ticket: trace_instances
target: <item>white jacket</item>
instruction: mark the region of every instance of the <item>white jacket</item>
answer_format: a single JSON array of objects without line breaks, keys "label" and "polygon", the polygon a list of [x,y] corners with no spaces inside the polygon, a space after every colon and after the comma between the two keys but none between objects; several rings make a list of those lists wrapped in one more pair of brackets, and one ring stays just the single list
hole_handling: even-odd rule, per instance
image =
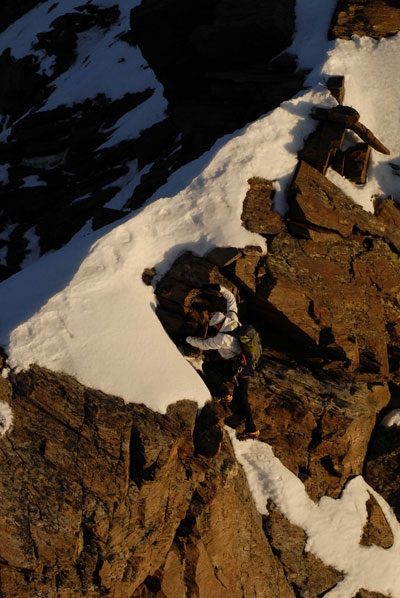
[{"label": "white jacket", "polygon": [[231,335],[223,332],[229,332],[235,329],[240,324],[237,313],[237,305],[234,295],[224,287],[220,287],[221,295],[227,300],[227,314],[219,332],[215,336],[205,339],[198,337],[187,336],[186,340],[189,344],[203,350],[217,350],[223,359],[230,359],[241,354],[241,347],[238,339]]}]

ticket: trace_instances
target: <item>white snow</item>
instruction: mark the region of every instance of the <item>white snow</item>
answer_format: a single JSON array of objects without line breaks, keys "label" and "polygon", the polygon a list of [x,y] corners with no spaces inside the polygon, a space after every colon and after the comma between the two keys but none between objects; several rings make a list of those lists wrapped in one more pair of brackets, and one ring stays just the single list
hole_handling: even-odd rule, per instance
[{"label": "white snow", "polygon": [[[140,107],[140,113],[126,114],[114,128],[115,142],[122,138],[135,138],[141,130],[163,119],[167,105],[162,88],[144,60],[139,49],[120,39],[130,28],[129,21],[130,12],[133,7],[140,4],[140,0],[124,0],[119,2],[120,16],[117,23],[108,30],[99,28],[78,34],[77,57],[74,65],[53,82],[55,89],[40,110],[51,110],[60,105],[70,105],[103,94],[112,99],[122,98],[125,94],[139,92],[149,89],[154,90],[153,96]],[[8,47],[13,57],[19,59],[28,54],[33,54],[41,63],[43,73],[52,74],[54,66],[54,59],[49,59],[42,50],[32,50],[37,41],[37,33],[50,31],[52,22],[66,12],[73,12],[76,7],[82,6],[81,0],[62,0],[56,3],[48,0],[17,21],[0,35],[0,54]],[[112,0],[104,0],[100,3],[102,8],[114,7],[117,3]],[[119,127],[123,127],[123,134],[118,136]]]},{"label": "white snow", "polygon": [[389,427],[395,426],[399,427],[400,425],[400,409],[394,409],[388,414],[384,417],[381,423],[384,427],[391,428]]},{"label": "white snow", "polygon": [[11,428],[13,419],[12,410],[10,406],[6,401],[0,400],[0,437],[2,436]]},{"label": "white snow", "polygon": [[29,175],[31,176],[27,176],[23,179],[24,181],[24,185],[22,185],[28,187],[47,186],[47,183],[41,180],[39,176],[35,175]]},{"label": "white snow", "polygon": [[[370,211],[372,194],[400,196],[400,177],[395,175],[388,162],[400,163],[400,84],[400,35],[381,41],[359,38],[348,41],[327,42],[326,31],[337,0],[297,0],[297,31],[291,50],[299,56],[300,66],[313,69],[307,79],[308,88],[289,101],[234,134],[219,140],[209,152],[174,174],[144,207],[118,224],[93,233],[88,226],[60,251],[27,261],[24,270],[0,284],[0,344],[6,348],[11,368],[23,369],[34,363],[75,376],[80,382],[164,413],[169,404],[181,399],[194,399],[201,407],[210,395],[190,363],[186,361],[165,333],[155,314],[156,303],[153,288],[145,286],[140,276],[146,267],[156,267],[158,280],[182,252],[189,250],[200,256],[216,246],[266,245],[263,239],[241,227],[241,211],[249,177],[258,176],[276,181],[276,208],[285,211],[285,193],[296,165],[296,152],[316,123],[310,116],[311,107],[335,105],[325,86],[328,75],[345,75],[346,103],[359,111],[361,121],[392,151],[389,157],[373,151],[367,184],[358,188],[331,171],[327,175],[355,201]],[[340,500],[324,498],[315,504],[307,495],[302,482],[282,465],[268,445],[257,441],[238,442],[232,431],[228,430],[238,459],[243,466],[260,513],[266,513],[267,500],[271,497],[288,519],[306,530],[308,550],[345,574],[344,580],[328,593],[329,598],[352,598],[360,587],[396,598],[400,598],[400,527],[388,505],[359,476],[349,482]],[[121,19],[111,31],[80,36],[76,67],[58,78],[56,88],[43,109],[79,101],[103,92],[113,99],[151,87],[155,94],[137,111],[133,111],[116,124],[106,145],[137,135],[141,128],[162,119],[166,106],[162,89],[138,50],[119,40],[120,34],[128,28],[129,9],[140,1],[120,0]],[[49,29],[52,21],[65,10],[83,4],[78,0],[53,4],[52,0],[39,6],[0,35],[0,52],[9,46],[16,59],[28,53],[37,33]],[[365,503],[371,493],[380,503],[396,539],[387,551],[377,546],[358,545],[366,518]],[[140,178],[134,161],[118,199],[113,199],[112,207],[122,207]],[[10,423],[10,413],[0,404],[0,419]],[[112,6],[115,0],[103,1],[101,6]],[[398,425],[398,413],[389,425]],[[53,68],[47,60],[42,69]]]}]

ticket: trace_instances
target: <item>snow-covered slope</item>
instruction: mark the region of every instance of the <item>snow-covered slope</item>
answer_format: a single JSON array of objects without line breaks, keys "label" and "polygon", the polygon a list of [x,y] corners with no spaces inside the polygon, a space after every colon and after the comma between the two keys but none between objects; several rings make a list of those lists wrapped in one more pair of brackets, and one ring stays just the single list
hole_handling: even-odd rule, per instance
[{"label": "snow-covered slope", "polygon": [[[329,75],[345,75],[346,103],[359,111],[362,120],[391,151],[390,161],[400,161],[398,120],[395,116],[400,93],[396,78],[399,36],[377,42],[367,39],[333,42],[325,42],[325,32],[335,3],[304,1],[298,3],[297,35],[292,48],[299,56],[300,63],[308,68],[314,67],[308,79],[309,89],[232,136],[220,140],[208,153],[171,176],[167,183],[143,208],[107,234],[81,233],[64,249],[31,265],[2,285],[0,309],[5,316],[0,341],[8,350],[11,367],[26,368],[31,361],[74,375],[83,383],[121,396],[127,401],[145,402],[153,408],[164,410],[169,402],[182,398],[196,398],[202,405],[208,394],[196,375],[164,333],[154,313],[154,296],[140,279],[144,268],[155,266],[160,276],[181,252],[189,250],[200,255],[215,246],[257,244],[264,246],[264,240],[244,230],[239,219],[249,177],[260,176],[276,181],[276,208],[285,211],[284,196],[296,164],[296,153],[316,123],[309,117],[312,106],[327,106],[335,104],[324,84]],[[110,69],[112,75],[107,79],[107,51],[115,46],[106,38],[82,40],[75,75],[62,76],[49,102],[54,104],[78,99],[78,95],[90,97],[100,90],[122,95],[128,90],[127,77]],[[358,203],[370,210],[373,194],[398,195],[400,181],[388,164],[388,156],[373,152],[367,185],[356,187],[332,171],[327,175]],[[25,35],[34,25],[40,31],[39,19],[50,20],[45,2],[0,36],[1,47],[11,46],[16,54],[26,52]],[[131,91],[144,89],[152,77],[138,52],[125,44],[125,64],[136,65],[138,76]],[[165,107],[160,86],[152,80],[157,89],[158,109],[153,112],[154,118],[160,117]],[[131,135],[137,125],[124,121],[114,135]],[[162,393],[152,373],[156,366],[165,382]],[[136,179],[134,173],[125,182],[124,192],[131,193]],[[130,3],[121,2],[122,20],[127,19]],[[84,60],[90,40],[94,46],[90,63]],[[79,87],[71,77],[79,76],[80,64],[85,74]],[[313,22],[321,23],[321,29],[310,28],[311,16]],[[98,76],[98,63],[102,65],[102,76]]]}]

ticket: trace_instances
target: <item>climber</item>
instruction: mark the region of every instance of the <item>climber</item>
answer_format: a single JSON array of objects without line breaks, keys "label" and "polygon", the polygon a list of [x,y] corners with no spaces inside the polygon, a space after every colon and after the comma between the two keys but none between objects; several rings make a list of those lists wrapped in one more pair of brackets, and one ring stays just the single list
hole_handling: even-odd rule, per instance
[{"label": "climber", "polygon": [[[249,372],[246,365],[242,365],[242,353],[239,340],[229,333],[240,325],[237,313],[237,305],[234,295],[226,288],[216,284],[203,285],[202,290],[216,290],[227,302],[226,314],[219,312],[214,312],[208,324],[217,331],[216,335],[206,339],[189,336],[185,339],[189,344],[202,350],[217,350],[217,357],[212,360],[205,360],[202,367],[206,383],[212,395],[222,403],[235,405],[242,413],[245,420],[245,428],[243,433],[236,434],[239,440],[258,437],[260,433],[255,426],[248,398]],[[233,397],[229,392],[226,384],[227,380],[234,381]]]}]

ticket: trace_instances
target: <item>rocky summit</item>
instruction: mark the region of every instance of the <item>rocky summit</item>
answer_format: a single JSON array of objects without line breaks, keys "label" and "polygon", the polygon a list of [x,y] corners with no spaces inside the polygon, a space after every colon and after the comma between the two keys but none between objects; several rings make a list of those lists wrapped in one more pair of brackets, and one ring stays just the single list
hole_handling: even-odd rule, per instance
[{"label": "rocky summit", "polygon": [[[395,394],[399,365],[397,356],[399,344],[398,327],[399,312],[397,272],[399,267],[399,255],[390,232],[400,211],[392,199],[377,201],[376,214],[371,214],[355,205],[317,170],[300,159],[290,190],[290,209],[284,219],[272,211],[272,183],[262,179],[251,179],[244,203],[243,221],[268,239],[267,255],[256,247],[215,249],[204,259],[187,254],[179,258],[168,274],[157,284],[158,315],[170,335],[178,344],[188,333],[204,337],[208,313],[222,308],[219,297],[200,288],[206,282],[219,283],[233,290],[238,299],[241,320],[256,321],[263,338],[264,351],[260,367],[251,384],[251,399],[262,438],[274,447],[275,454],[303,480],[311,496],[316,499],[326,494],[338,497],[349,477],[364,472],[370,441],[376,425]],[[225,420],[235,425],[239,422],[233,413]]]},{"label": "rocky summit", "polygon": [[[243,470],[235,455],[226,429],[242,430],[242,414],[211,399],[199,412],[196,402],[178,401],[163,414],[86,387],[69,376],[36,366],[0,378],[0,399],[13,406],[14,424],[0,439],[0,597],[5,598],[100,598],[164,598],[197,597],[318,598],[343,581],[343,572],[326,565],[307,550],[307,534],[269,502],[267,516],[258,512]],[[267,252],[256,246],[215,248],[202,258],[188,251],[177,258],[167,273],[156,279],[157,265],[142,272],[144,285],[154,282],[158,317],[168,335],[187,359],[199,358],[199,352],[185,342],[186,335],[206,336],[210,311],[225,309],[218,292],[203,288],[206,283],[222,284],[235,294],[242,322],[257,322],[264,351],[248,392],[261,442],[268,443],[282,463],[301,480],[311,500],[340,497],[348,481],[360,474],[389,504],[400,519],[400,428],[382,432],[381,421],[399,403],[400,341],[400,209],[392,197],[375,198],[373,214],[362,209],[325,176],[329,166],[354,185],[365,182],[372,152],[389,153],[383,142],[365,126],[358,106],[343,106],[345,79],[337,76],[328,82],[335,107],[314,112],[315,129],[304,141],[288,192],[285,216],[274,210],[274,182],[257,175],[249,179],[241,216],[244,227],[266,239]],[[111,102],[105,97],[54,110],[36,111],[50,92],[52,81],[29,55],[17,60],[6,51],[0,56],[1,111],[12,124],[10,137],[0,143],[0,162],[9,164],[9,181],[0,185],[1,224],[12,233],[0,241],[8,259],[0,271],[3,279],[20,270],[26,256],[27,232],[36,226],[42,254],[62,246],[91,219],[98,230],[142,205],[173,171],[202,154],[216,140],[290,98],[303,87],[306,73],[297,69],[295,57],[287,54],[295,26],[295,2],[220,1],[144,0],[131,11],[131,28],[123,33],[126,43],[138,45],[164,87],[169,107],[167,119],[112,149],[98,149],[106,137],[105,130],[152,93],[152,89]],[[108,29],[116,18],[118,7],[105,8],[92,1],[58,19],[37,40],[38,48],[56,57],[57,76],[74,63],[76,32]],[[399,31],[399,7],[397,2],[339,0],[330,27],[330,38],[349,38],[353,34],[383,38]],[[389,548],[394,540],[385,514],[371,493],[367,503],[367,520],[359,545]],[[145,171],[123,211],[103,207],[118,190],[118,182],[133,156]],[[3,30],[40,1],[2,2],[0,13]],[[39,175],[48,182],[46,193],[24,183],[26,177]],[[383,597],[359,587],[359,598]],[[342,146],[346,131],[351,131],[353,144]]]}]

